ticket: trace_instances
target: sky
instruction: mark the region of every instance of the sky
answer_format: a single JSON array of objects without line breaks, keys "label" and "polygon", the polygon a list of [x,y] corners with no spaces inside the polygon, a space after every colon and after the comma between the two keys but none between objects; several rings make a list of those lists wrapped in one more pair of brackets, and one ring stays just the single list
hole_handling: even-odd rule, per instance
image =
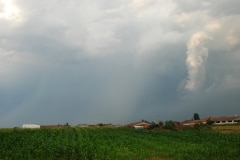
[{"label": "sky", "polygon": [[59,0],[0,0],[0,127],[12,127],[24,124],[63,124],[67,122],[71,125],[104,123],[124,124],[144,119],[150,121],[183,120],[192,118],[194,113],[198,113],[202,119],[207,116],[232,116],[240,113],[240,0],[234,0],[146,0],[73,0],[69,1]]}]

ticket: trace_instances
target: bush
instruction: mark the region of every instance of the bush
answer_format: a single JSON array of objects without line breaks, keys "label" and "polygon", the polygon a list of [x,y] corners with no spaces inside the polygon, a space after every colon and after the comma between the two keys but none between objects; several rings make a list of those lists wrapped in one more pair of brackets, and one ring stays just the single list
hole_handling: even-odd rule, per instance
[{"label": "bush", "polygon": [[199,130],[208,130],[212,128],[209,126],[209,125],[201,123],[197,123],[195,124],[194,125],[194,129]]}]

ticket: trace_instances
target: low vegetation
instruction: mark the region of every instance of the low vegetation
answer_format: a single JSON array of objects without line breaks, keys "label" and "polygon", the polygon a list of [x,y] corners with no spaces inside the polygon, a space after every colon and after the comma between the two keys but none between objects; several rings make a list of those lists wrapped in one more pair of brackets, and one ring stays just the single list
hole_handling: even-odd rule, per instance
[{"label": "low vegetation", "polygon": [[204,130],[184,130],[180,131],[172,130],[138,130],[126,128],[64,128],[60,129],[0,129],[0,159],[6,160],[9,159],[49,159],[53,160],[66,159],[96,160],[131,159],[135,160],[156,159],[171,159],[184,160],[189,159],[200,160],[211,159],[218,160],[223,159],[240,160],[240,135],[234,134],[224,134],[219,132]]}]

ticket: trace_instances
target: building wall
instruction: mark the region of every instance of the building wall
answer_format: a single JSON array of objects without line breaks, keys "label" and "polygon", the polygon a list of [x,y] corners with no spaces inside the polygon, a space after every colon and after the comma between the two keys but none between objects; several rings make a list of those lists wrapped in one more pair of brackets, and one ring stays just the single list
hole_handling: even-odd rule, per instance
[{"label": "building wall", "polygon": [[240,122],[237,120],[232,120],[230,121],[215,121],[214,124],[235,124]]},{"label": "building wall", "polygon": [[40,125],[32,124],[23,124],[22,128],[40,128]]}]

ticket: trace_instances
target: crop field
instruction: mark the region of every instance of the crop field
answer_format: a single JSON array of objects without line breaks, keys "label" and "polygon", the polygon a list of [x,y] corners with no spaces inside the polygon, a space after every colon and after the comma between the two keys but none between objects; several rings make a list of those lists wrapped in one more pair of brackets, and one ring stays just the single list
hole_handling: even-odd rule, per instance
[{"label": "crop field", "polygon": [[216,126],[212,126],[212,129],[216,131],[218,131],[224,133],[231,133],[240,134],[240,125],[214,125]]},{"label": "crop field", "polygon": [[13,160],[17,159],[26,160],[24,159],[33,160],[63,160],[67,159],[80,160],[158,160],[165,160],[169,159],[178,160],[207,160],[222,160],[226,159],[233,160],[240,160],[240,134],[225,134],[214,131],[197,131],[193,130],[177,131],[141,130],[137,130],[125,128],[63,128],[61,129],[0,129],[0,160]]}]

